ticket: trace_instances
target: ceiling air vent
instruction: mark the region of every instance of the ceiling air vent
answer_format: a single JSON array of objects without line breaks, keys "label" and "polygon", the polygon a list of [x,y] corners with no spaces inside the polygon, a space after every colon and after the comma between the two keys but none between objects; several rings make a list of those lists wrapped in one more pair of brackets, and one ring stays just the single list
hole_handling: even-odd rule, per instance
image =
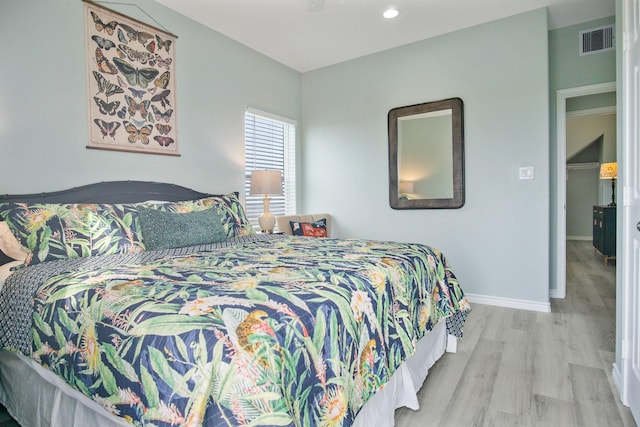
[{"label": "ceiling air vent", "polygon": [[579,39],[580,50],[579,52],[580,56],[603,52],[615,49],[615,30],[614,25],[609,25],[582,31],[580,32]]}]

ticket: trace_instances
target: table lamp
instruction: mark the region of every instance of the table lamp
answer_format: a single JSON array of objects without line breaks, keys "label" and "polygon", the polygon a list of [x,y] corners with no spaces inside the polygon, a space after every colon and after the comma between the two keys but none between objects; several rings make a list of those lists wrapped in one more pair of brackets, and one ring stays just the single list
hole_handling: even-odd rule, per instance
[{"label": "table lamp", "polygon": [[280,170],[256,170],[251,173],[250,195],[264,195],[263,203],[264,207],[264,211],[260,216],[258,220],[262,233],[273,233],[276,220],[269,210],[270,200],[269,195],[282,195],[282,176]]},{"label": "table lamp", "polygon": [[617,162],[611,162],[609,163],[604,163],[600,165],[600,179],[611,179],[612,189],[612,202],[607,206],[616,206],[615,197],[615,181],[617,177]]}]

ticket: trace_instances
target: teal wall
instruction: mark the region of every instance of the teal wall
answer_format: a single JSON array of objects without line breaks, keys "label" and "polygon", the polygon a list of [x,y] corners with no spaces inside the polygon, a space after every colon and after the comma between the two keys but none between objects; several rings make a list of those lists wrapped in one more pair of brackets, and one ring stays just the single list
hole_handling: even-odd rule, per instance
[{"label": "teal wall", "polygon": [[146,14],[177,36],[176,59],[177,131],[181,157],[176,157],[86,149],[88,130],[83,2],[76,0],[1,0],[0,5],[0,51],[2,55],[0,72],[0,193],[19,193],[57,190],[98,181],[135,179],[179,183],[202,191],[227,192],[244,189],[244,109],[251,106],[299,121],[301,112],[300,74],[296,72],[150,0],[135,0],[139,7],[109,4],[123,13],[155,25]]},{"label": "teal wall", "polygon": [[592,109],[607,107],[616,107],[616,92],[609,92],[605,93],[568,98],[566,102],[566,111],[569,112]]},{"label": "teal wall", "polygon": [[555,291],[558,264],[556,247],[558,239],[556,223],[556,218],[558,214],[557,191],[558,184],[557,167],[557,127],[556,94],[558,90],[566,89],[616,81],[616,50],[591,55],[579,56],[579,31],[615,23],[615,16],[555,30],[549,32],[549,88],[550,110],[550,209],[549,213],[551,230],[550,239],[550,289]]},{"label": "teal wall", "polygon": [[[303,131],[304,211],[331,211],[334,218],[332,235],[421,242],[436,246],[447,256],[467,293],[529,301],[545,305],[548,301],[549,275],[549,168],[548,29],[546,8],[533,11],[426,40],[303,74],[302,83],[304,127]],[[392,108],[443,99],[460,96],[464,103],[466,186],[466,204],[458,210],[392,210],[388,200],[387,112]],[[535,167],[535,180],[525,181],[518,180],[518,168],[524,166]]]},{"label": "teal wall", "polygon": [[598,204],[598,188],[600,187],[599,168],[595,166],[588,168],[579,168],[568,166],[567,170],[566,191],[566,231],[567,239],[586,240],[592,240],[593,220],[593,206]]},{"label": "teal wall", "polygon": [[579,32],[585,30],[615,23],[615,17],[612,17],[591,21],[550,31],[549,36],[549,82],[550,94],[555,102],[555,94],[557,90],[589,85],[597,83],[615,81],[615,54],[615,50],[591,55],[579,56]]}]

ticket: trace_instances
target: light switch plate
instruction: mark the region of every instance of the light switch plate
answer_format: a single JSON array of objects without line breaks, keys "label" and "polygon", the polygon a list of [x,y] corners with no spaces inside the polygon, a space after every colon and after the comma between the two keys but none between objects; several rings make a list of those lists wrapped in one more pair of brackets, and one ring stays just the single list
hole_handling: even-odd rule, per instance
[{"label": "light switch plate", "polygon": [[520,167],[519,170],[519,179],[522,180],[533,180],[534,178],[534,170],[533,166],[529,166],[527,167]]}]

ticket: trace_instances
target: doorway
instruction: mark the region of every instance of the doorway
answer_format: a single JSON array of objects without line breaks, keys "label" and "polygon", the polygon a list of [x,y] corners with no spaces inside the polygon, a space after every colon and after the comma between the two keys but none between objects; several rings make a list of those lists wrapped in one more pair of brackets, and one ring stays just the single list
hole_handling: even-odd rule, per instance
[{"label": "doorway", "polygon": [[584,96],[616,92],[616,82],[605,83],[561,90],[557,91],[557,150],[556,154],[557,170],[557,207],[556,228],[557,232],[556,239],[556,290],[550,290],[550,298],[566,298],[566,244],[567,232],[566,225],[567,171],[567,142],[566,135],[567,105],[571,100]]}]

